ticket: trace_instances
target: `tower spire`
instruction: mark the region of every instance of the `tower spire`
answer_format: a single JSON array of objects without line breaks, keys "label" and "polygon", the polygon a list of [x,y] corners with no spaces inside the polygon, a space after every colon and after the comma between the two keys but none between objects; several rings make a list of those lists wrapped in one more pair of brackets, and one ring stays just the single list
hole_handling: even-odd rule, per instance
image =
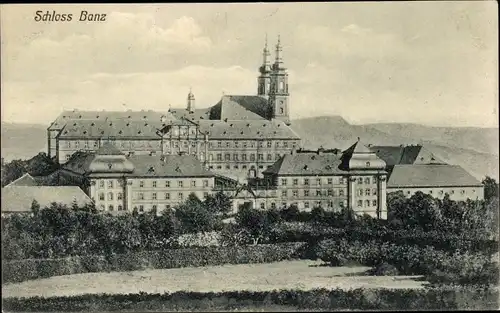
[{"label": "tower spire", "polygon": [[190,87],[187,99],[187,110],[190,112],[194,112],[195,108],[195,97],[193,93],[192,92],[192,87]]},{"label": "tower spire", "polygon": [[280,35],[278,35],[278,41],[276,47],[276,55],[275,64],[279,64],[283,63],[281,54],[282,50],[282,48],[281,44]]}]

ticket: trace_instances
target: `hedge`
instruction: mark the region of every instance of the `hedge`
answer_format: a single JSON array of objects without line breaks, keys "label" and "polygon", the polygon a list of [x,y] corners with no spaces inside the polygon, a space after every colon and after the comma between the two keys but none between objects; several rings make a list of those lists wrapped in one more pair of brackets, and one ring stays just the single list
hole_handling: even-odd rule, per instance
[{"label": "hedge", "polygon": [[54,276],[93,272],[114,271],[128,271],[152,268],[157,269],[163,269],[184,267],[211,266],[231,264],[266,263],[302,258],[301,254],[304,249],[305,243],[291,243],[285,244],[230,247],[210,247],[179,249],[121,254],[113,254],[105,256],[85,256],[56,259],[33,259],[13,261],[2,261],[2,282],[17,282]]},{"label": "hedge", "polygon": [[359,241],[349,242],[344,239],[328,239],[320,242],[303,253],[311,258],[318,258],[334,266],[341,266],[351,261],[368,266],[376,266],[385,262],[395,266],[404,275],[425,275],[427,280],[433,283],[439,283],[469,285],[487,285],[498,284],[499,269],[497,264],[492,261],[489,255],[478,253],[460,252],[450,253],[430,247],[423,248],[417,245],[399,245],[392,243],[382,243],[375,241],[363,242]]},{"label": "hedge", "polygon": [[119,295],[102,294],[98,295],[84,295],[68,297],[32,298],[9,298],[3,299],[3,310],[12,312],[21,311],[27,312],[32,311],[116,311],[120,310],[147,311],[206,311],[244,309],[260,307],[272,307],[273,305],[290,306],[300,309],[349,310],[411,310],[434,309],[438,310],[469,309],[498,309],[498,290],[455,289],[365,289],[361,288],[348,290],[336,289],[332,290],[318,289],[306,291],[286,290],[263,292],[240,291],[213,293],[189,292],[180,292],[160,294],[150,294],[146,293]]},{"label": "hedge", "polygon": [[480,252],[491,254],[499,251],[499,241],[485,238],[476,238],[465,235],[452,234],[435,231],[431,232],[425,232],[417,230],[394,230],[381,227],[377,227],[373,229],[347,228],[334,228],[317,225],[310,225],[302,223],[294,225],[286,222],[286,224],[276,225],[271,234],[268,243],[299,242],[318,242],[322,240],[334,238],[337,239],[345,239],[349,241],[368,241],[389,242],[401,245],[417,245],[421,247],[432,246],[437,249],[455,253],[456,250],[472,252]]}]

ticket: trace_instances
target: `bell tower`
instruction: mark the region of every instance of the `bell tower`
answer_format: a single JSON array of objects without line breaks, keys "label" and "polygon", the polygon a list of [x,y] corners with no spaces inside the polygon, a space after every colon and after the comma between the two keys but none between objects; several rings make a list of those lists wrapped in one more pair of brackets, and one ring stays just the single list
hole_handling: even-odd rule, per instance
[{"label": "bell tower", "polygon": [[187,111],[192,112],[194,112],[195,108],[195,97],[193,93],[191,87],[187,98]]},{"label": "bell tower", "polygon": [[282,49],[280,40],[280,36],[278,36],[278,42],[276,46],[276,56],[274,64],[272,65],[270,77],[271,83],[270,82],[269,102],[273,112],[272,117],[276,119],[284,121],[288,125],[290,125],[289,112],[289,104],[288,81],[288,74],[286,69],[283,65],[282,55],[281,57]]},{"label": "bell tower", "polygon": [[267,33],[266,35],[265,42],[265,46],[263,50],[263,62],[259,69],[260,74],[258,78],[258,92],[257,94],[261,96],[267,96],[269,95],[270,87],[271,75],[270,77],[271,70],[271,66],[269,58],[270,54],[268,48],[267,37]]}]

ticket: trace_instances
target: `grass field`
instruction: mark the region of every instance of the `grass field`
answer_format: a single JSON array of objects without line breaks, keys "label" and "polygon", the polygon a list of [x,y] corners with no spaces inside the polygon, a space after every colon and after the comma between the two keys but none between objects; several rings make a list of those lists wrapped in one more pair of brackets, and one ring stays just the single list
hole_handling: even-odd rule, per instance
[{"label": "grass field", "polygon": [[141,271],[100,273],[90,273],[53,277],[14,284],[7,284],[2,287],[3,297],[25,297],[40,296],[44,297],[107,293],[112,294],[123,294],[144,292],[151,293],[159,293],[181,291],[209,292],[246,290],[253,291],[265,291],[279,289],[290,289],[307,290],[317,288],[333,289],[338,287],[346,289],[357,288],[423,288],[424,282],[415,280],[416,277],[400,276],[396,277],[388,276],[375,277],[362,275],[369,267],[332,267],[320,266],[321,262],[305,261],[288,261],[264,264],[252,264],[189,268],[167,269],[154,269]]}]

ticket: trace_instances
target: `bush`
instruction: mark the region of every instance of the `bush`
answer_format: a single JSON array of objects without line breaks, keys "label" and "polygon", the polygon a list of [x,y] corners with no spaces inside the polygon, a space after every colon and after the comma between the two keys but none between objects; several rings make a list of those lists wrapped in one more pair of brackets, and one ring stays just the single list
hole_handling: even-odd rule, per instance
[{"label": "bush", "polygon": [[399,275],[399,272],[397,268],[393,265],[383,262],[367,272],[369,275],[378,276],[395,276]]},{"label": "bush", "polygon": [[170,268],[208,266],[214,266],[228,264],[268,263],[301,258],[305,243],[293,243],[289,244],[229,247],[213,247],[178,249],[120,254],[112,253],[106,256],[85,256],[69,258],[40,260],[34,259],[27,260],[2,262],[2,272],[3,282],[16,282],[47,277],[80,273],[107,271],[126,271],[141,270],[151,268],[165,269]]},{"label": "bush", "polygon": [[181,291],[169,294],[149,294],[145,293],[118,295],[101,294],[97,295],[81,295],[69,297],[57,297],[43,298],[39,297],[25,298],[9,298],[3,299],[3,308],[7,311],[121,311],[225,311],[233,310],[253,311],[257,308],[268,310],[271,305],[294,307],[303,310],[319,309],[324,310],[421,310],[430,309],[445,310],[468,309],[498,309],[498,290],[446,289],[413,290],[409,289],[358,289],[348,290],[336,289],[332,290],[320,289],[306,291],[296,290],[210,292],[206,293]]}]

